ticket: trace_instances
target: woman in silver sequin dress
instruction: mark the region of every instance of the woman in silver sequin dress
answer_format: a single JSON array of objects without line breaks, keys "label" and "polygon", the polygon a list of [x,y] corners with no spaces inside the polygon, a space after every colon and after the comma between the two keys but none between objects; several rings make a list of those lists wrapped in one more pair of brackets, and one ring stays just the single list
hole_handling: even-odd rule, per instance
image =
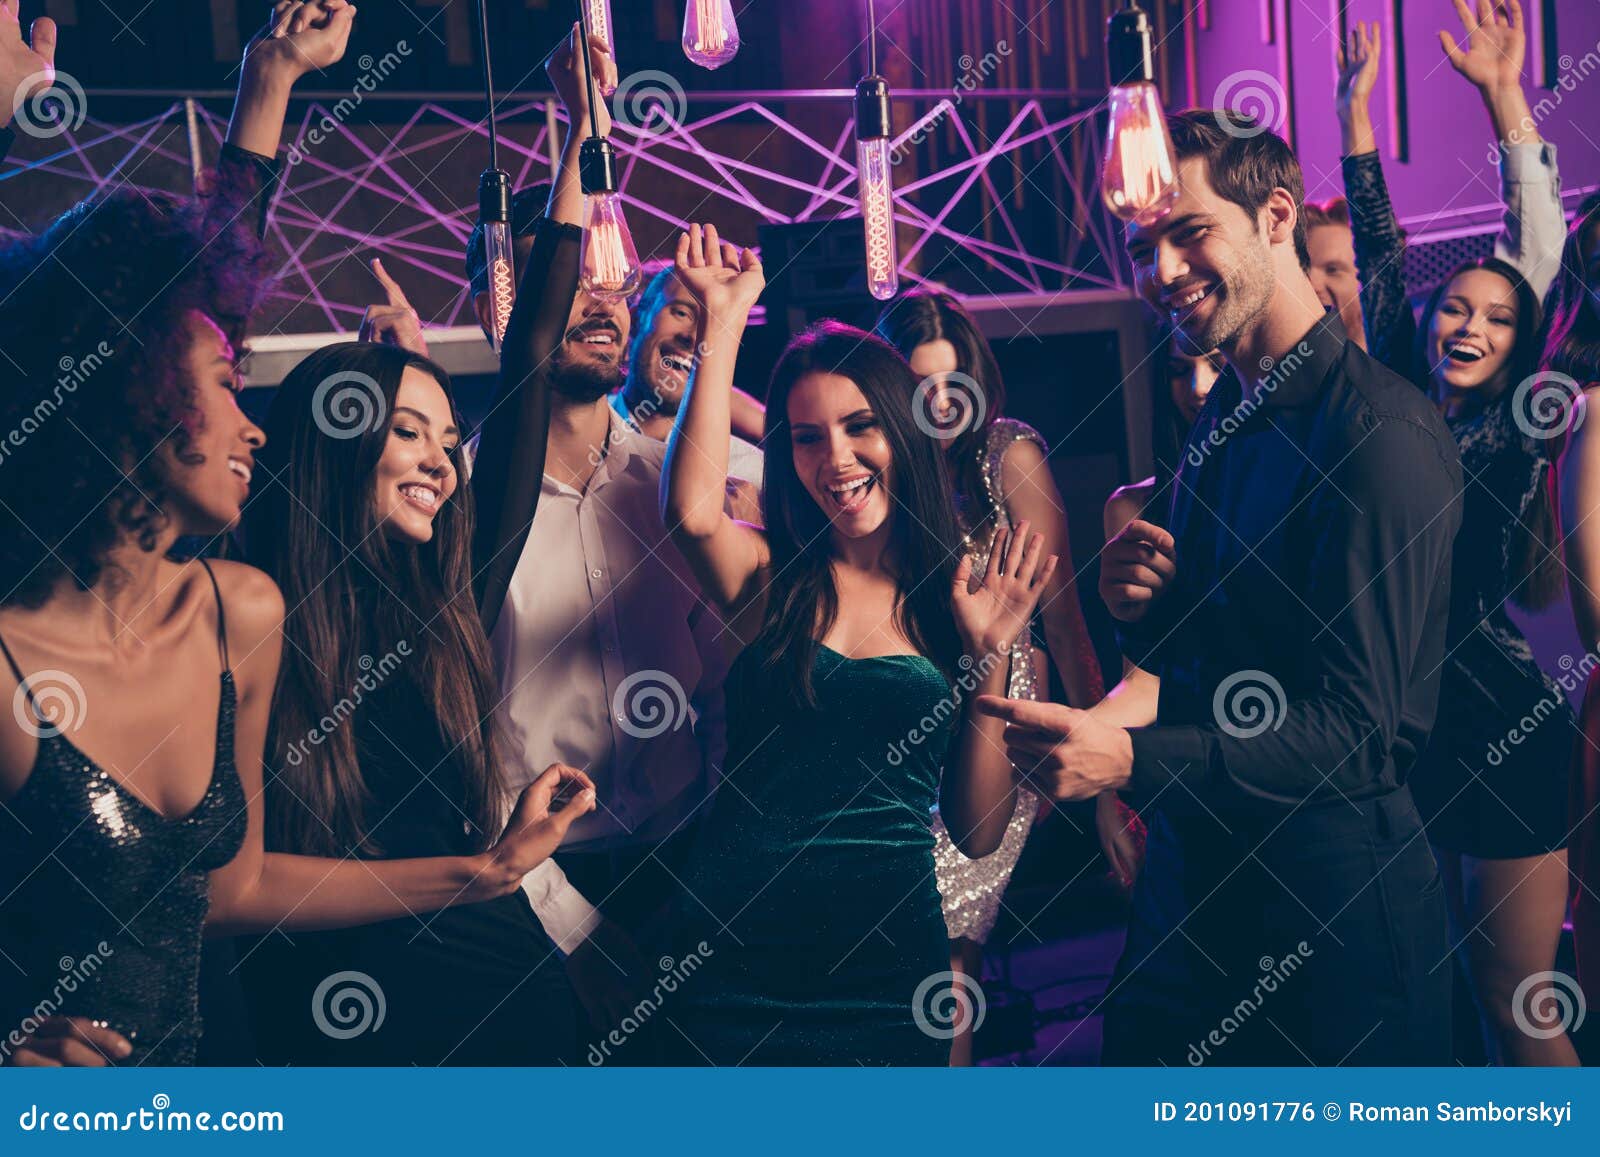
[{"label": "woman in silver sequin dress", "polygon": [[[971,318],[949,295],[917,290],[886,306],[876,330],[906,357],[920,381],[915,408],[924,430],[944,443],[966,545],[974,553],[974,574],[985,566],[993,534],[1025,519],[1045,536],[1045,551],[1071,557],[1065,508],[1046,461],[1048,447],[1038,432],[1023,422],[1003,417],[1004,389],[994,354]],[[950,944],[952,973],[978,981],[983,947],[996,921],[1004,892],[1042,803],[1037,796],[1019,787],[1015,811],[999,850],[975,861],[960,854],[935,816],[936,872]],[[1011,651],[1008,694],[1014,698],[1048,699],[1048,665],[1053,660],[1071,706],[1088,708],[1104,694],[1101,676],[1076,593],[1071,567],[1061,566],[1029,629]],[[971,1064],[971,1028],[963,1027],[952,1041],[951,1064]]]}]

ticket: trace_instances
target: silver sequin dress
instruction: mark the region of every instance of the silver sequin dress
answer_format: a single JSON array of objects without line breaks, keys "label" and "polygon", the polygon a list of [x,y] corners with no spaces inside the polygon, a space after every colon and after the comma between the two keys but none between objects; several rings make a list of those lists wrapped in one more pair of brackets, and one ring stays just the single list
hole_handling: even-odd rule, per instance
[{"label": "silver sequin dress", "polygon": [[[954,845],[937,811],[933,818],[935,873],[949,939],[964,938],[983,944],[996,923],[1001,900],[1041,804],[1039,796],[1019,786],[1014,813],[998,850],[976,860],[964,856]],[[996,510],[996,520],[1002,529],[1010,525],[1001,484],[1003,455],[1013,442],[1026,439],[1047,450],[1043,437],[1026,423],[1001,417],[990,426],[982,469],[987,509]],[[1040,699],[1031,631],[1024,631],[1011,651],[1007,694],[1010,698]],[[974,574],[981,574],[988,564],[989,542],[987,534],[968,540],[973,549]]]}]

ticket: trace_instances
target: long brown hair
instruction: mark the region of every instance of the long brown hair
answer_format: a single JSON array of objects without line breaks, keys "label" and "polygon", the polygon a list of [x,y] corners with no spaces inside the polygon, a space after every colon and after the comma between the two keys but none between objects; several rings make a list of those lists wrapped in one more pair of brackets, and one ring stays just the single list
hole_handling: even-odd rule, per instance
[{"label": "long brown hair", "polygon": [[[458,802],[477,828],[480,847],[487,846],[499,826],[504,788],[493,736],[495,691],[488,646],[472,596],[470,553],[474,505],[465,481],[435,515],[432,541],[421,545],[394,543],[378,528],[373,500],[375,470],[385,446],[402,374],[415,367],[437,380],[456,414],[448,375],[431,361],[389,346],[346,342],[321,349],[300,362],[279,387],[265,425],[268,440],[256,459],[258,486],[245,515],[246,546],[250,560],[273,576],[286,599],[285,644],[267,748],[267,846],[277,850],[324,855],[383,854],[370,832],[370,794],[358,760],[352,715],[376,667],[385,678],[409,679],[433,712],[441,739],[461,768],[466,797]],[[465,480],[464,451],[458,445],[449,456],[459,478]]]},{"label": "long brown hair", "polygon": [[[1519,512],[1509,552],[1511,571],[1508,577],[1511,600],[1527,610],[1538,611],[1554,603],[1565,591],[1565,572],[1559,555],[1560,537],[1554,490],[1554,472],[1549,460],[1549,447],[1541,442],[1531,449],[1545,463],[1538,487],[1526,510]],[[1419,318],[1412,358],[1422,385],[1438,404],[1444,404],[1434,380],[1429,352],[1433,320],[1455,278],[1475,268],[1496,274],[1511,284],[1517,304],[1517,325],[1507,364],[1507,386],[1488,405],[1512,407],[1517,386],[1535,372],[1540,348],[1537,336],[1541,327],[1542,313],[1537,296],[1519,270],[1499,258],[1489,257],[1463,262],[1438,284],[1427,299]]]},{"label": "long brown hair", "polygon": [[914,290],[883,307],[874,330],[909,362],[916,347],[945,339],[955,350],[957,372],[972,378],[983,393],[984,412],[952,440],[946,452],[952,468],[955,497],[967,531],[975,535],[993,516],[983,478],[983,465],[989,429],[1004,410],[1006,395],[1002,377],[991,347],[968,312],[951,295],[931,290]]},{"label": "long brown hair", "polygon": [[801,702],[816,705],[811,670],[819,644],[839,613],[828,520],[796,473],[788,416],[788,394],[807,374],[824,373],[846,376],[858,387],[883,430],[891,456],[890,553],[897,583],[896,620],[916,649],[954,681],[961,652],[949,595],[959,555],[950,486],[935,440],[918,429],[912,410],[915,379],[903,357],[881,339],[836,321],[820,321],[790,341],[775,367],[768,392],[766,473],[761,507],[772,554],[772,579],[757,645],[769,655],[765,668]]}]

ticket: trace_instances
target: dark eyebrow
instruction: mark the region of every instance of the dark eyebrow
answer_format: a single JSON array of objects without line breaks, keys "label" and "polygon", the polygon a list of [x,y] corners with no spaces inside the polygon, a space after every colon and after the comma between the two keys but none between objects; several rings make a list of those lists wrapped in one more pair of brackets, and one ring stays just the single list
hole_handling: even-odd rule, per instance
[{"label": "dark eyebrow", "polygon": [[[397,416],[402,413],[409,414],[426,426],[431,427],[431,421],[425,414],[412,408],[396,406],[394,412]],[[446,427],[442,433],[446,435],[459,433],[457,426],[451,425]]]},{"label": "dark eyebrow", "polygon": [[1138,233],[1124,238],[1129,249],[1141,244],[1152,244],[1156,238],[1175,232],[1196,223],[1208,223],[1214,219],[1212,215],[1204,211],[1194,210],[1177,217],[1165,219],[1160,223],[1158,232]]}]

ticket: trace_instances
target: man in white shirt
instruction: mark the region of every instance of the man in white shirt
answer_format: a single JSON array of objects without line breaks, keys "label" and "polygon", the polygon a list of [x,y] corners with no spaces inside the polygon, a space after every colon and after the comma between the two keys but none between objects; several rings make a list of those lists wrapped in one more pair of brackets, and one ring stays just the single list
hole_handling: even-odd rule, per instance
[{"label": "man in white shirt", "polygon": [[[532,872],[523,885],[548,933],[572,957],[568,972],[596,1020],[625,1011],[617,982],[641,958],[659,957],[692,825],[719,769],[723,750],[721,622],[702,604],[697,583],[667,536],[658,499],[665,445],[630,427],[606,400],[619,385],[631,322],[626,305],[576,292],[582,198],[576,155],[590,126],[570,44],[551,58],[550,77],[573,115],[546,213],[519,247],[519,302],[505,337],[499,395],[483,424],[479,452],[488,472],[472,477],[480,524],[475,539],[475,584],[501,687],[499,717],[510,786],[517,791],[533,769],[561,757],[589,773],[599,790],[596,810],[572,826],[553,866]],[[596,112],[603,133],[608,119],[603,107]]]}]

